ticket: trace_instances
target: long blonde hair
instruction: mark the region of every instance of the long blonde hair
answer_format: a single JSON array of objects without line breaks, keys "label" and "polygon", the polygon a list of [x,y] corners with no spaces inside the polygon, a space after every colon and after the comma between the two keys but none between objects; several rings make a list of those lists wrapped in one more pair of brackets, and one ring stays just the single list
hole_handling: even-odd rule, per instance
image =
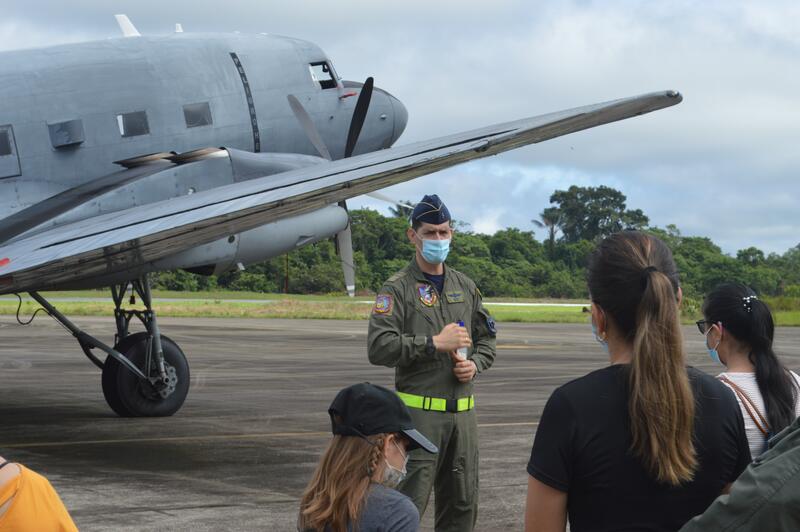
[{"label": "long blonde hair", "polygon": [[676,486],[693,478],[697,463],[693,440],[695,404],[687,373],[677,296],[679,287],[678,273],[670,250],[662,241],[650,235],[634,231],[624,231],[606,238],[593,255],[589,267],[589,287],[592,299],[613,321],[622,336],[633,345],[633,357],[630,369],[629,413],[633,452],[657,481]]},{"label": "long blonde hair", "polygon": [[366,439],[361,437],[336,435],[331,440],[302,496],[298,521],[298,526],[301,531],[321,532],[327,528],[331,532],[347,532],[348,523],[357,531],[359,518],[367,495],[372,476],[381,466],[384,455],[384,444],[387,434],[377,434]]}]

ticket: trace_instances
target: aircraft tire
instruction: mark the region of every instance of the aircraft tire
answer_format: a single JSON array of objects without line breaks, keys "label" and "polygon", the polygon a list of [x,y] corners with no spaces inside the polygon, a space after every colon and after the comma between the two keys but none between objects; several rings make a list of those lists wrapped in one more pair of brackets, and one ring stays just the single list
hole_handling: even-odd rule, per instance
[{"label": "aircraft tire", "polygon": [[[176,371],[177,381],[174,391],[164,399],[141,381],[131,372],[110,355],[106,358],[102,374],[102,387],[106,401],[114,412],[123,417],[160,417],[171,416],[181,408],[188,393],[190,380],[189,366],[184,354],[177,344],[167,337],[162,335],[161,340],[165,363]],[[148,337],[147,333],[142,332],[128,336],[114,348],[124,355],[145,373],[145,368]],[[155,365],[155,361],[151,360],[151,364]]]}]

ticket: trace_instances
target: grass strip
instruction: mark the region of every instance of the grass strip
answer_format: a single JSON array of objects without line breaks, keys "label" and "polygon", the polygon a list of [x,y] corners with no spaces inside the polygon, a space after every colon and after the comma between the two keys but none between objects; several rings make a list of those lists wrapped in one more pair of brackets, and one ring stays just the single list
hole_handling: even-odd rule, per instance
[{"label": "grass strip", "polygon": [[[216,299],[187,299],[180,301],[156,301],[156,310],[159,316],[170,317],[253,318],[321,319],[364,320],[369,318],[372,306],[344,298],[321,296],[273,296],[262,302],[239,302]],[[498,322],[551,323],[588,323],[589,315],[583,312],[581,307],[542,306],[524,307],[495,304],[487,301],[487,307]],[[68,316],[112,316],[114,307],[110,299],[106,302],[82,301],[65,301],[55,303],[58,309]],[[800,326],[800,310],[779,310],[774,313],[777,326]],[[17,308],[17,300],[0,299],[0,315],[13,315]],[[23,320],[40,307],[34,302],[24,300],[21,312]],[[103,293],[98,292],[93,295],[66,293],[62,295],[48,294],[49,297],[97,297]],[[684,324],[692,324],[698,317],[683,316]]]}]

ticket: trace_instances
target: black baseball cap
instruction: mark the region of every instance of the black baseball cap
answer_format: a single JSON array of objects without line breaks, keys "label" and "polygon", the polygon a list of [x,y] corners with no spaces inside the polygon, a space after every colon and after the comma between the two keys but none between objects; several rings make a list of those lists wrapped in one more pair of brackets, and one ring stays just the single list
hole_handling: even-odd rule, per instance
[{"label": "black baseball cap", "polygon": [[415,429],[408,409],[396,393],[384,387],[365,382],[347,387],[339,392],[328,410],[330,416],[333,435],[356,436],[363,437],[376,434],[389,433],[402,433],[409,441],[408,450],[420,448],[430,453],[438,453],[438,447]]}]

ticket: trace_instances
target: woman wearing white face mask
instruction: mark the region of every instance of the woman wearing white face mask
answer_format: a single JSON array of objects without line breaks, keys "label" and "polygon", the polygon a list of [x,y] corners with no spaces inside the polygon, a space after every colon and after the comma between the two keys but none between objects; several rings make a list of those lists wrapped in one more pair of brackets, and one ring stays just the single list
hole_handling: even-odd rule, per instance
[{"label": "woman wearing white face mask", "polygon": [[730,283],[721,285],[708,294],[703,305],[704,319],[697,322],[698,328],[706,337],[706,345],[711,359],[726,366],[727,371],[717,377],[736,394],[741,408],[751,454],[754,459],[765,450],[767,439],[787,426],[800,415],[800,402],[798,398],[799,375],[786,369],[773,351],[774,322],[770,310],[751,289],[743,285]]},{"label": "woman wearing white face mask", "polygon": [[409,451],[418,448],[434,454],[439,451],[427,438],[415,430],[407,408],[395,393],[385,388],[362,382],[339,391],[329,410],[334,435],[302,497],[297,530],[320,532],[402,532],[419,530],[419,513],[411,499],[394,489],[405,477]]}]

